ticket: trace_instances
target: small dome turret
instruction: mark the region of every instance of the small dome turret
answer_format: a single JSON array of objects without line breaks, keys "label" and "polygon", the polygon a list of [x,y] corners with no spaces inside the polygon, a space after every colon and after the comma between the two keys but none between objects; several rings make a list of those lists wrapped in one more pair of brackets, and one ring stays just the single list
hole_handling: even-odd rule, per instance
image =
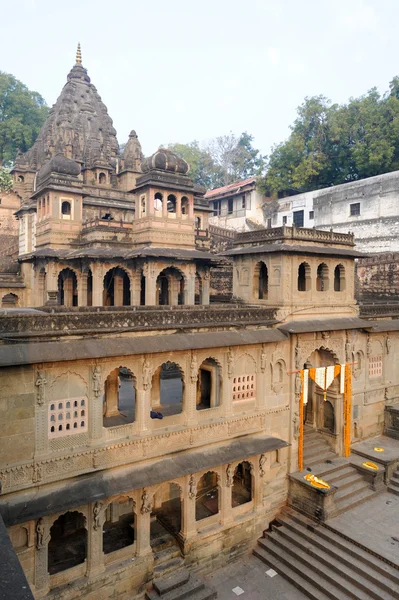
[{"label": "small dome turret", "polygon": [[153,155],[145,159],[142,164],[142,171],[146,173],[153,170],[159,170],[178,174],[185,175],[189,172],[189,165],[185,160],[177,156],[175,153],[168,149],[163,148],[159,148]]},{"label": "small dome turret", "polygon": [[42,167],[38,173],[37,180],[38,183],[42,182],[51,173],[76,177],[81,173],[81,169],[78,163],[71,159],[67,158],[62,154],[58,154],[42,166]]}]

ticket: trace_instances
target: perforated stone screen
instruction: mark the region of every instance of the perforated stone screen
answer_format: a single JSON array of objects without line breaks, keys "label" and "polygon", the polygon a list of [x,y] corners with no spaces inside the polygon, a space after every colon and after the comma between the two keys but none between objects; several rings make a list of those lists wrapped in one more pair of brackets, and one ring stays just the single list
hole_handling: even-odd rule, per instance
[{"label": "perforated stone screen", "polygon": [[255,375],[244,375],[238,376],[233,378],[233,401],[254,398],[256,397],[256,382]]},{"label": "perforated stone screen", "polygon": [[86,432],[87,430],[87,399],[81,397],[55,401],[49,404],[49,437],[54,438]]}]

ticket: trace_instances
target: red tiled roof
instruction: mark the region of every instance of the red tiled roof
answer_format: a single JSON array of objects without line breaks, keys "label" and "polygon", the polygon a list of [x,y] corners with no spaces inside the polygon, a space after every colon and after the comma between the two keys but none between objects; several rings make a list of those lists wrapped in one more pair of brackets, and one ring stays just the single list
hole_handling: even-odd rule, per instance
[{"label": "red tiled roof", "polygon": [[205,198],[211,198],[220,195],[224,195],[230,192],[232,193],[240,188],[252,183],[256,181],[256,177],[253,176],[247,179],[238,181],[228,185],[209,191],[205,194]]}]

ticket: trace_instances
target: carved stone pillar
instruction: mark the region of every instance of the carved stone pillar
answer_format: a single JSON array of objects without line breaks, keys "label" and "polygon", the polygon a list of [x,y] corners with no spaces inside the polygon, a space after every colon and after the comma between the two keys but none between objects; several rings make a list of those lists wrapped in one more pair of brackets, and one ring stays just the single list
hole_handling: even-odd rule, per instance
[{"label": "carved stone pillar", "polygon": [[181,516],[182,516],[181,531],[183,538],[185,542],[194,538],[197,534],[197,525],[195,512],[196,508],[196,480],[194,475],[186,477],[186,482],[185,482]]},{"label": "carved stone pillar", "polygon": [[49,590],[50,584],[48,569],[48,544],[50,540],[49,524],[48,524],[47,519],[39,519],[36,525],[36,542],[35,555],[34,578],[35,590],[36,592],[35,597],[40,598],[44,598],[47,594]]},{"label": "carved stone pillar", "polygon": [[131,305],[134,306],[140,306],[141,286],[141,271],[135,271],[131,278]]},{"label": "carved stone pillar", "polygon": [[192,196],[191,198],[190,196],[188,205],[189,205],[188,211],[189,219],[194,219],[194,200]]},{"label": "carved stone pillar", "polygon": [[104,571],[103,536],[103,527],[105,515],[102,507],[99,502],[97,502],[89,505],[88,536],[87,561],[87,571],[86,575],[90,578],[96,576]]},{"label": "carved stone pillar", "polygon": [[145,390],[143,389],[136,389],[136,419],[138,424],[138,428],[139,432],[143,432],[149,430],[150,416],[150,389]]},{"label": "carved stone pillar", "polygon": [[136,542],[137,556],[145,556],[152,553],[150,542],[150,533],[151,513],[150,511],[142,513],[141,510],[137,512],[137,527],[136,531],[137,533]]},{"label": "carved stone pillar", "polygon": [[192,378],[186,378],[185,383],[185,407],[184,407],[187,417],[187,425],[195,425],[197,421],[196,399],[197,389],[197,382],[196,378],[194,383]]},{"label": "carved stone pillar", "polygon": [[98,439],[103,436],[103,405],[104,385],[102,378],[101,368],[97,365],[92,368],[91,386],[90,393],[91,400],[89,414],[90,437],[94,446],[98,443]]},{"label": "carved stone pillar", "polygon": [[209,271],[206,271],[202,279],[202,304],[205,305],[209,305],[210,303],[210,276]]},{"label": "carved stone pillar", "polygon": [[232,482],[229,477],[227,473],[228,465],[222,466],[223,474],[221,480],[221,484],[219,487],[219,492],[221,495],[220,503],[221,513],[221,519],[222,525],[230,524],[233,520],[232,507]]},{"label": "carved stone pillar", "polygon": [[99,265],[95,264],[92,267],[92,279],[93,283],[92,298],[92,306],[103,306],[103,291],[104,287],[103,282],[103,275],[102,270]]},{"label": "carved stone pillar", "polygon": [[147,264],[144,272],[146,280],[145,293],[145,302],[146,306],[156,306],[156,283],[155,270],[151,265]]},{"label": "carved stone pillar", "polygon": [[118,372],[115,370],[110,374],[106,380],[105,385],[105,398],[106,408],[105,417],[119,416],[118,402],[119,388],[120,384]]},{"label": "carved stone pillar", "polygon": [[49,442],[48,427],[48,404],[46,396],[47,394],[47,379],[46,372],[39,368],[35,375],[36,397],[36,451],[37,455],[48,453]]},{"label": "carved stone pillar", "polygon": [[185,300],[185,304],[190,305],[194,305],[195,303],[195,270],[190,270],[190,271],[186,278],[186,287]]},{"label": "carved stone pillar", "polygon": [[87,287],[88,272],[83,272],[80,276],[78,280],[78,306],[88,306]]},{"label": "carved stone pillar", "polygon": [[121,275],[115,274],[113,278],[114,282],[114,306],[123,306],[123,278]]}]

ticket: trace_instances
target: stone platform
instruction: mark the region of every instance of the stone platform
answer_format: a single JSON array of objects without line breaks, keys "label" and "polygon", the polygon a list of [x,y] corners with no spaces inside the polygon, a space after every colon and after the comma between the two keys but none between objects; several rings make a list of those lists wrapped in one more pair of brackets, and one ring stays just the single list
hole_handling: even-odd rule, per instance
[{"label": "stone platform", "polygon": [[[383,469],[385,469],[385,483],[388,482],[399,463],[399,439],[395,439],[387,436],[379,436],[351,445],[352,456],[357,455],[364,457],[367,460],[374,462]],[[383,448],[383,452],[376,451],[374,448]]]}]

